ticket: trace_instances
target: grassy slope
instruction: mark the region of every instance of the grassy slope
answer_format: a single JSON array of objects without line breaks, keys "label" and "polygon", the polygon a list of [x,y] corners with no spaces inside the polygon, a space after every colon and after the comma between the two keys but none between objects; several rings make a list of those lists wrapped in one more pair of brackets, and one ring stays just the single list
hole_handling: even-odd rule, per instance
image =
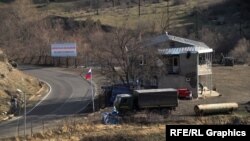
[{"label": "grassy slope", "polygon": [[[125,8],[126,6],[115,7],[105,8],[101,8],[99,11],[100,15],[96,15],[95,9],[90,11],[88,7],[81,8],[76,9],[77,2],[57,3],[52,3],[43,9],[47,11],[51,14],[53,14],[68,17],[72,17],[78,20],[85,20],[89,16],[96,20],[100,19],[101,23],[113,26],[122,26],[126,21],[128,27],[135,28],[138,23],[152,24],[151,25],[156,24],[156,30],[160,31],[160,24],[162,15],[166,16],[167,6],[167,2],[163,1],[163,2],[155,4],[143,4],[141,7],[141,16],[138,16],[138,9],[137,5],[133,5],[133,6],[129,8]],[[170,13],[171,27],[177,27],[182,26],[189,25],[193,24],[194,16],[187,16],[193,12],[194,8],[197,4],[197,2],[193,0],[188,0],[187,4],[176,5],[170,4]],[[207,7],[217,2],[206,0],[201,0],[199,3],[200,7]],[[217,1],[218,4],[221,0]]]},{"label": "grassy slope", "polygon": [[[242,14],[246,17],[243,19],[240,17],[239,10],[244,9],[241,11],[248,11],[247,8],[240,8],[239,3],[235,4],[236,1],[232,0],[218,0],[214,1],[210,0],[186,0],[186,4],[174,4],[170,2],[170,29],[166,29],[173,34],[180,35],[178,32],[184,32],[183,34],[187,32],[190,34],[195,33],[196,29],[196,19],[195,8],[198,4],[199,9],[198,20],[198,29],[207,28],[219,35],[225,36],[225,39],[228,35],[230,39],[235,38],[230,36],[236,35],[237,38],[243,37],[239,33],[240,26],[239,22],[242,20],[243,35],[248,38],[250,37],[249,16]],[[143,29],[149,29],[144,32],[162,32],[163,28],[161,27],[161,23],[167,20],[167,2],[163,1],[161,3],[151,4],[147,3],[141,5],[141,16],[138,16],[138,8],[137,4],[132,4],[128,9],[125,3],[120,6],[112,7],[108,2],[109,6],[105,5],[99,9],[99,15],[96,15],[96,11],[92,9],[85,5],[83,6],[80,1],[75,1],[71,2],[52,3],[40,9],[50,15],[57,15],[65,17],[69,17],[80,21],[85,20],[89,17],[95,20],[100,20],[102,24],[109,25],[115,27],[126,27],[130,29],[134,29],[139,26],[142,26]],[[218,25],[217,23],[221,18],[225,20],[226,24],[222,25]],[[186,30],[178,30],[175,34],[175,27],[186,27]],[[235,41],[228,46],[234,46],[237,41]],[[209,41],[205,42],[209,45]],[[181,35],[185,37],[188,35]],[[164,20],[161,19],[165,16]]]},{"label": "grassy slope", "polygon": [[[9,102],[11,97],[10,93],[13,95],[18,95],[16,91],[19,89],[26,93],[27,98],[28,98],[35,94],[40,89],[40,85],[38,79],[35,78],[23,73],[16,69],[12,68],[13,67],[9,64],[5,62],[0,61],[0,75],[1,73],[0,84],[0,121],[6,116],[2,115],[2,112],[8,112],[10,105],[7,103]],[[7,92],[8,90],[8,94]]]}]

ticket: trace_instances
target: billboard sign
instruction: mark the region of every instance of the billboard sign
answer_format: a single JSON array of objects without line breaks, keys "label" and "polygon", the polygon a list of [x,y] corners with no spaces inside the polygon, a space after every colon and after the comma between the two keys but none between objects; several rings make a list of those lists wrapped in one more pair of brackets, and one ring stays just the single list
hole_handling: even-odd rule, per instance
[{"label": "billboard sign", "polygon": [[54,57],[76,57],[77,55],[76,47],[76,43],[55,43],[51,45],[51,56]]}]

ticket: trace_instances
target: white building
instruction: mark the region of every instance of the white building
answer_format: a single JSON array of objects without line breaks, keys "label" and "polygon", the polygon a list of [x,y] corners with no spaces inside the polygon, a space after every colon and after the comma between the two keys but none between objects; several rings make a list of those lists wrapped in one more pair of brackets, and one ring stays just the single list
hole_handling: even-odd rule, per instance
[{"label": "white building", "polygon": [[158,76],[157,81],[158,79],[158,88],[187,88],[192,91],[193,98],[198,98],[198,96],[202,94],[202,92],[199,86],[205,86],[209,90],[211,95],[212,89],[212,57],[213,49],[210,48],[204,43],[187,39],[178,37],[172,35],[166,34],[167,35],[162,35],[155,38],[151,40],[147,43],[147,46],[156,46],[161,44],[161,48],[158,50],[163,59],[164,65],[162,66],[166,67],[166,72],[164,75]]}]

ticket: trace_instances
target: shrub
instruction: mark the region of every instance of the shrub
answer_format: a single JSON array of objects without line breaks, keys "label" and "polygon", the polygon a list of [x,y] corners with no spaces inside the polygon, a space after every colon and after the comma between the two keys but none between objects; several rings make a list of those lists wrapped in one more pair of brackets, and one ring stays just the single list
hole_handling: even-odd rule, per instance
[{"label": "shrub", "polygon": [[248,63],[250,56],[250,41],[249,41],[244,38],[240,40],[239,41],[234,48],[230,53],[236,60],[239,63]]}]

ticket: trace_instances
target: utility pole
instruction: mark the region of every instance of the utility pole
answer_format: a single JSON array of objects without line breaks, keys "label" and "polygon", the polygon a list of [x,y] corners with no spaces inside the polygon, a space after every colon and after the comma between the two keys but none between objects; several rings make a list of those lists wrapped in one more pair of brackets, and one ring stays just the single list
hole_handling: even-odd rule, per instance
[{"label": "utility pole", "polygon": [[141,4],[141,0],[139,0],[138,3],[138,11],[139,9],[138,13],[139,17],[141,14],[140,10]]},{"label": "utility pole", "polygon": [[99,5],[100,7],[99,3],[100,5],[99,0],[96,0],[95,6],[96,4],[95,8],[96,6],[96,15],[99,15],[99,7],[100,9]]},{"label": "utility pole", "polygon": [[239,27],[239,33],[241,37],[242,35],[242,21],[243,15],[242,11],[243,13],[242,7],[242,3],[240,6],[240,14]]},{"label": "utility pole", "polygon": [[90,8],[92,9],[92,0],[89,0],[90,4]]},{"label": "utility pole", "polygon": [[196,30],[195,28],[196,32],[195,31],[196,35],[196,39],[200,39],[199,33],[199,29],[201,29],[200,26],[203,26],[198,22],[200,22],[200,18],[199,20],[200,16],[199,13],[200,15],[199,11],[200,1],[199,0],[196,2],[195,11],[195,20]]},{"label": "utility pole", "polygon": [[170,17],[169,10],[169,0],[167,0],[167,30],[169,30],[170,22],[170,18],[169,15]]},{"label": "utility pole", "polygon": [[94,114],[95,110],[95,106],[94,102],[95,98],[93,97],[95,97],[93,87],[92,83],[93,85],[92,80],[92,76],[93,78],[92,72],[92,68],[90,68],[90,71],[88,73],[90,72],[90,84],[92,97],[92,101],[93,111]]},{"label": "utility pole", "polygon": [[26,141],[26,93],[23,92],[24,96],[24,137]]},{"label": "utility pole", "polygon": [[[26,93],[23,92],[19,89],[17,89],[17,92],[23,97],[24,103],[24,140],[26,141]],[[18,136],[19,134],[19,130],[20,126],[19,128],[19,122],[18,125]]]}]

